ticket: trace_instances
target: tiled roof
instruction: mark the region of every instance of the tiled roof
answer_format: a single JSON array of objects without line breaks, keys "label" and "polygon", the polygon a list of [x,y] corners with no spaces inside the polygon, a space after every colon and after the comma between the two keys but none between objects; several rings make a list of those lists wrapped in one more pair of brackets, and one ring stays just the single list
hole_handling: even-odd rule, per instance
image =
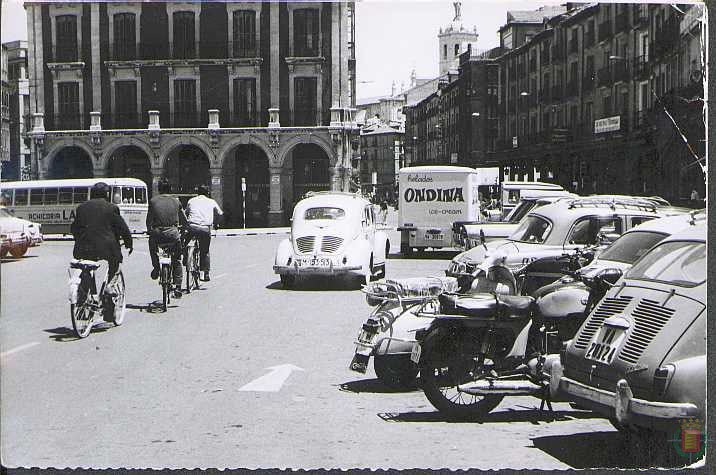
[{"label": "tiled roof", "polygon": [[555,6],[545,6],[536,10],[524,11],[507,11],[507,23],[513,22],[526,23],[542,23],[545,18],[549,18],[566,12],[566,7],[562,5]]}]

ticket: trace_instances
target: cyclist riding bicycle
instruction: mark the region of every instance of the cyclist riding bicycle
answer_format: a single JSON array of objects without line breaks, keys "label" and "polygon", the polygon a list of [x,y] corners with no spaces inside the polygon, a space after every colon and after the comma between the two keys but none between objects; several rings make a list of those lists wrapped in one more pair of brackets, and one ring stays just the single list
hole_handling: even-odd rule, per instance
[{"label": "cyclist riding bicycle", "polygon": [[151,277],[154,281],[159,277],[160,267],[158,252],[160,246],[170,248],[173,270],[174,298],[181,298],[182,272],[181,254],[182,256],[180,226],[183,228],[187,226],[187,218],[177,197],[169,196],[170,186],[167,182],[159,182],[159,195],[153,197],[149,203],[146,223],[149,236],[149,247],[152,266]]},{"label": "cyclist riding bicycle", "polygon": [[[70,228],[75,240],[73,255],[74,259],[80,259],[98,261],[103,260],[108,262],[108,271],[107,275],[108,289],[113,289],[123,258],[119,240],[121,238],[130,255],[133,250],[132,236],[126,223],[120,214],[119,208],[114,204],[110,203],[110,187],[106,183],[98,182],[90,189],[90,200],[79,205],[76,210],[75,218]],[[104,320],[111,321],[112,316],[106,315]],[[112,291],[108,290],[108,294]]]},{"label": "cyclist riding bicycle", "polygon": [[187,219],[189,223],[189,232],[186,239],[187,241],[195,236],[199,242],[200,254],[200,269],[203,274],[201,280],[206,281],[210,280],[209,274],[210,270],[210,254],[211,230],[212,226],[219,227],[214,221],[214,214],[215,210],[219,216],[223,216],[223,212],[215,200],[209,197],[209,192],[206,186],[198,186],[197,191],[198,195],[187,202]]}]

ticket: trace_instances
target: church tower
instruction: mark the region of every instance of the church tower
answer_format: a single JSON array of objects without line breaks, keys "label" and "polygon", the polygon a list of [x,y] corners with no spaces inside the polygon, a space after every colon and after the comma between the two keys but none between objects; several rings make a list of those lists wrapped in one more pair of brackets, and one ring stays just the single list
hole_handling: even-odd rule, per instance
[{"label": "church tower", "polygon": [[478,38],[478,34],[474,25],[472,31],[465,28],[462,23],[461,14],[461,2],[457,1],[453,3],[455,11],[454,17],[451,23],[445,28],[440,28],[438,36],[439,50],[439,72],[440,76],[444,75],[452,69],[456,69],[458,64],[458,56],[463,53],[468,49],[468,44],[472,44],[473,51],[475,51]]}]

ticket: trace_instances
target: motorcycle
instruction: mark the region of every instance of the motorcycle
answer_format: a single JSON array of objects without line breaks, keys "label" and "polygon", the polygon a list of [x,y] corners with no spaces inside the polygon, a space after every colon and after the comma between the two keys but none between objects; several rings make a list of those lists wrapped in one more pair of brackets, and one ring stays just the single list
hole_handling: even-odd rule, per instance
[{"label": "motorcycle", "polygon": [[[515,274],[519,290],[527,273],[536,269],[554,269],[555,265],[561,266],[562,272],[570,277],[570,282],[557,282],[542,288],[530,295],[509,295],[492,292],[467,295],[444,293],[437,297],[438,306],[416,310],[416,316],[431,318],[430,326],[416,332],[416,342],[411,353],[411,361],[419,366],[423,392],[434,407],[451,418],[472,419],[484,416],[498,406],[505,396],[530,395],[542,399],[541,410],[546,405],[551,411],[551,402],[556,396],[556,391],[550,391],[551,368],[558,359],[563,343],[572,338],[592,309],[621,275],[621,270],[605,269],[595,275],[583,276],[577,270],[594,256],[587,249],[563,256],[546,258],[532,262]],[[498,263],[487,274],[507,276],[507,267]],[[567,288],[576,280],[586,286],[578,289]]]}]

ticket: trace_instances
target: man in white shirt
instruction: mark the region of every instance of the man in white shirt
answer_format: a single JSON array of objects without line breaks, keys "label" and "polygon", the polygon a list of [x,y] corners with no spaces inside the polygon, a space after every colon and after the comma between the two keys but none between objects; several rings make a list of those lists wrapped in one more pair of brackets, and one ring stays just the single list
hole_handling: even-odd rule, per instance
[{"label": "man in white shirt", "polygon": [[219,216],[223,216],[223,212],[215,200],[208,196],[208,189],[204,186],[199,186],[197,191],[198,195],[188,201],[186,209],[187,220],[189,224],[190,234],[189,239],[195,235],[198,239],[200,251],[200,269],[203,274],[201,280],[206,281],[210,280],[209,274],[210,268],[210,257],[209,253],[211,237],[211,229],[214,224],[214,214],[215,210]]}]

